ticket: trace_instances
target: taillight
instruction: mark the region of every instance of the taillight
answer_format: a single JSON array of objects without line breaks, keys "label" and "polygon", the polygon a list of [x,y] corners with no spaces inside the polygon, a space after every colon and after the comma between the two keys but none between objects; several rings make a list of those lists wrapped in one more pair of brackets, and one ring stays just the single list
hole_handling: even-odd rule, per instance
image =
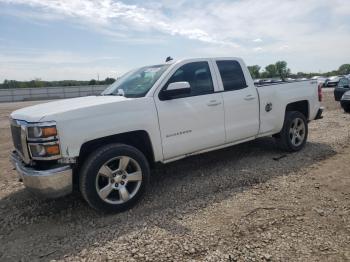
[{"label": "taillight", "polygon": [[321,103],[323,99],[322,87],[323,85],[321,82],[318,86],[318,99]]}]

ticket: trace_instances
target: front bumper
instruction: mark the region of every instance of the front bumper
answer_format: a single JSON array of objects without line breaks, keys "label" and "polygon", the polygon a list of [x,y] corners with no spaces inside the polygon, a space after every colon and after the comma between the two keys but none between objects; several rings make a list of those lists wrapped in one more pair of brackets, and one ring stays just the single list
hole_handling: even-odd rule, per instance
[{"label": "front bumper", "polygon": [[322,116],[324,109],[324,107],[320,107],[316,115],[315,120],[321,119],[324,117]]},{"label": "front bumper", "polygon": [[17,171],[25,186],[32,192],[43,197],[48,198],[56,198],[61,197],[67,195],[71,193],[73,188],[72,169],[69,165],[57,167],[52,169],[44,170],[37,170],[33,168],[26,166],[16,152],[13,152],[11,155],[10,160]]}]

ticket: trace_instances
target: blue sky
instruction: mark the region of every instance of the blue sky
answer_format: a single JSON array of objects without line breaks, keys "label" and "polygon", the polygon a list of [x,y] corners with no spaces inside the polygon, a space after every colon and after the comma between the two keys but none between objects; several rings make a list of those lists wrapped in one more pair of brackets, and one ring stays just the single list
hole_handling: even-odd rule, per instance
[{"label": "blue sky", "polygon": [[249,65],[256,64],[265,66],[278,60],[286,60],[292,71],[323,72],[337,68],[344,63],[350,63],[350,0],[344,0],[213,0],[150,0],[146,1],[134,0],[125,1],[105,0],[0,0],[0,82],[5,79],[28,80],[39,78],[46,80],[78,79],[85,80],[96,78],[115,77],[135,67],[163,62],[165,58],[170,55],[176,59],[188,57],[241,56]]}]

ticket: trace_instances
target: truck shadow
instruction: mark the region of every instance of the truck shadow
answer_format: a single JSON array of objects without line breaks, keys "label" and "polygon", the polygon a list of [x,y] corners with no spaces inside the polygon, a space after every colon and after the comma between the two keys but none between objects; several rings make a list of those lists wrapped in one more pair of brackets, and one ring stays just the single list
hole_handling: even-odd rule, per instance
[{"label": "truck shadow", "polygon": [[[271,138],[264,138],[217,151],[195,156],[166,165],[159,165],[155,168],[148,193],[141,202],[132,209],[124,213],[113,215],[105,215],[97,213],[86,204],[77,193],[67,197],[55,200],[42,200],[34,198],[25,190],[21,189],[5,198],[0,200],[0,231],[2,235],[0,239],[0,261],[10,254],[16,261],[23,257],[28,260],[37,259],[47,260],[52,259],[61,259],[66,255],[76,255],[81,251],[93,246],[97,242],[99,246],[119,237],[124,236],[144,228],[161,228],[172,234],[186,234],[190,230],[178,222],[183,216],[228,198],[259,183],[263,183],[275,177],[291,175],[301,169],[312,165],[323,159],[330,157],[336,154],[333,148],[328,145],[310,142],[303,151],[291,154],[286,154],[277,149]],[[31,242],[31,247],[25,244]]]}]

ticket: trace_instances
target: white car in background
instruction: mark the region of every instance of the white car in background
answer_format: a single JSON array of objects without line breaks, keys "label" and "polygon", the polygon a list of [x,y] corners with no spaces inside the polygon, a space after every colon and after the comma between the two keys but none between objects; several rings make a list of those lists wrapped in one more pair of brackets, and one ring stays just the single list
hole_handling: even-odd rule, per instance
[{"label": "white car in background", "polygon": [[338,83],[341,78],[345,78],[344,77],[343,75],[339,76],[334,76],[327,78],[324,84],[325,87],[336,87]]},{"label": "white car in background", "polygon": [[327,78],[325,77],[320,76],[322,77],[317,77],[316,79],[319,84],[324,84],[326,82]]},{"label": "white car in background", "polygon": [[296,81],[296,79],[292,78],[286,78],[286,81],[292,82],[290,81]]}]

